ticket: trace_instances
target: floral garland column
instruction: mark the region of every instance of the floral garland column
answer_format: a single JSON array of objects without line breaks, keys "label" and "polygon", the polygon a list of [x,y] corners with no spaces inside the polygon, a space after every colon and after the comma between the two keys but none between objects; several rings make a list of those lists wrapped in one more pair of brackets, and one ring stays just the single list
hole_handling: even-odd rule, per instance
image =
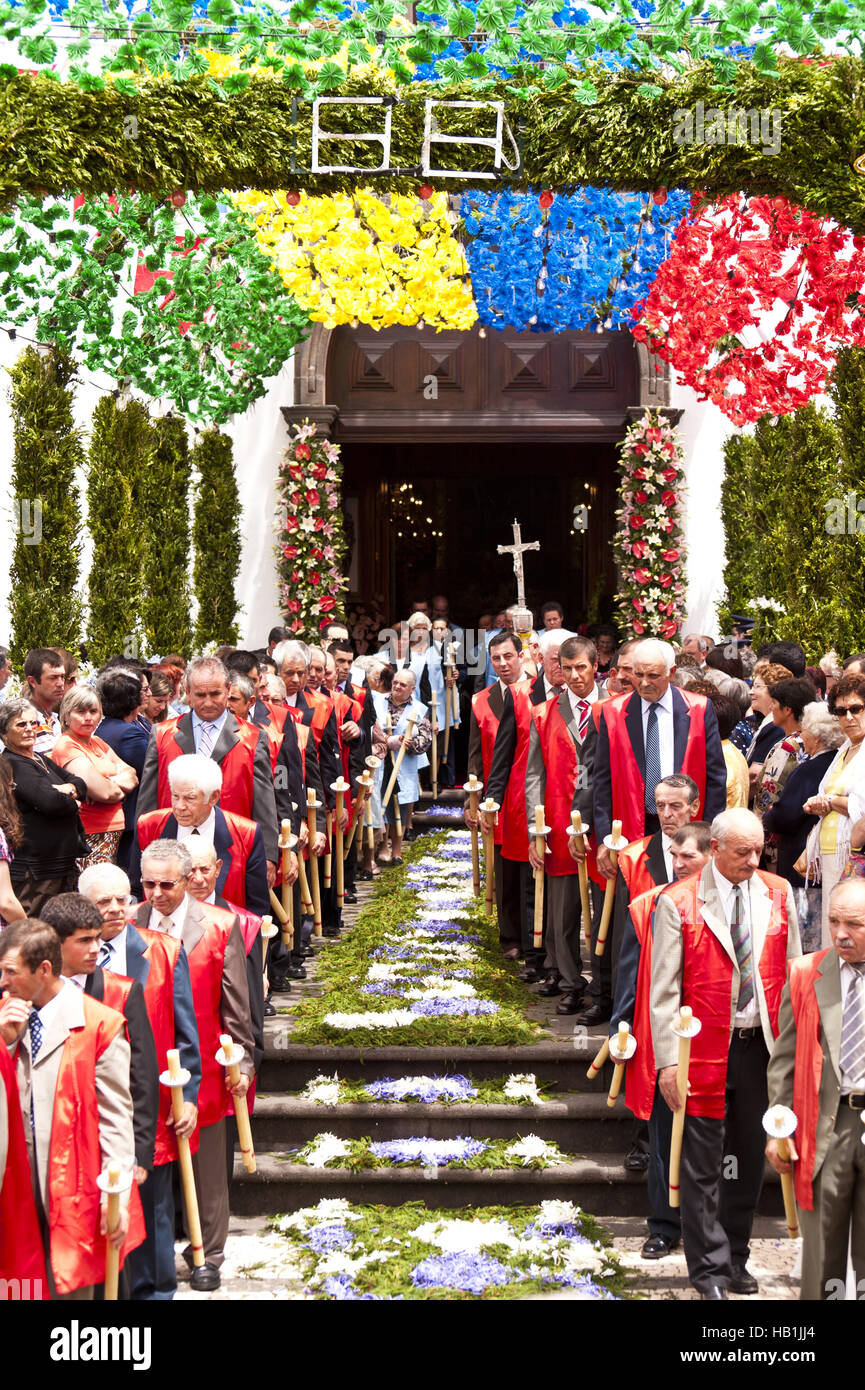
[{"label": "floral garland column", "polygon": [[684,616],[685,582],[684,570],[685,552],[681,514],[684,485],[681,451],[674,431],[658,411],[648,410],[631,426],[621,446],[621,472],[614,551],[619,571],[617,602],[622,630],[630,637],[656,636],[669,641],[679,633]]},{"label": "floral garland column", "polygon": [[282,461],[276,487],[279,498],[277,556],[280,585],[280,604],[288,627],[301,639],[316,641],[322,628],[335,617],[341,594],[349,585],[342,571],[346,548],[341,508],[339,446],[317,435],[317,425],[306,421],[294,430]]}]

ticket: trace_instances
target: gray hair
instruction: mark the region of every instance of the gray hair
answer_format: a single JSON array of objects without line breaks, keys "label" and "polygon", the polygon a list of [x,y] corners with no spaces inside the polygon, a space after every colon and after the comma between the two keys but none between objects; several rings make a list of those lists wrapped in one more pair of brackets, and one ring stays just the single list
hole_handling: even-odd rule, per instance
[{"label": "gray hair", "polygon": [[61,729],[66,730],[68,726],[68,720],[71,713],[81,709],[98,709],[101,714],[102,706],[101,699],[96,690],[88,685],[73,686],[64,696],[59,709],[59,718]]},{"label": "gray hair", "polygon": [[20,697],[0,704],[0,738],[4,737],[10,724],[22,714],[25,709],[31,708],[36,709],[31,700],[25,697]]},{"label": "gray hair", "polygon": [[689,802],[699,799],[700,795],[697,783],[687,774],[679,773],[677,774],[669,774],[661,779],[654,789],[656,793],[659,786],[675,790],[685,790]]},{"label": "gray hair", "polygon": [[238,689],[245,700],[250,701],[254,699],[255,695],[255,689],[251,680],[240,672],[232,671],[230,674],[230,684],[232,688]]},{"label": "gray hair", "polygon": [[109,875],[118,875],[125,883],[125,892],[127,896],[131,893],[131,886],[127,875],[118,865],[104,862],[91,865],[84,869],[78,879],[77,888],[79,893],[89,898],[92,892],[99,892],[98,885]]},{"label": "gray hair", "polygon": [[568,629],[560,628],[554,628],[550,629],[546,629],[540,634],[538,644],[542,655],[546,655],[552,646],[560,647],[563,643],[576,635]]},{"label": "gray hair", "polygon": [[654,638],[648,638],[638,643],[632,653],[632,660],[635,664],[639,661],[663,661],[667,674],[671,671],[676,663],[676,654],[671,644]]},{"label": "gray hair", "polygon": [[805,705],[801,721],[801,730],[817,739],[825,749],[838,749],[845,740],[845,735],[841,728],[838,718],[831,714],[826,704],[821,701],[814,701]]},{"label": "gray hair", "polygon": [[278,672],[287,661],[300,661],[307,667],[309,663],[308,646],[296,640],[284,640],[275,647],[272,654],[272,658],[276,665]]},{"label": "gray hair", "polygon": [[212,674],[222,679],[228,685],[229,677],[227,669],[222,661],[218,657],[201,656],[195,658],[188,664],[185,674],[185,681],[186,689],[189,690],[191,681],[197,674]]},{"label": "gray hair", "polygon": [[[221,792],[223,781],[221,768],[211,757],[198,754],[183,754],[171,761],[168,766],[168,778],[171,789],[183,783],[191,783],[206,796],[210,796],[215,792]],[[169,840],[165,843],[175,843]]]},{"label": "gray hair", "polygon": [[411,680],[411,689],[414,690],[417,684],[417,678],[415,673],[408,665],[395,672],[394,679],[401,676]]},{"label": "gray hair", "polygon": [[192,869],[192,863],[191,858],[185,846],[176,840],[168,839],[161,839],[151,842],[142,852],[141,856],[142,868],[145,859],[165,863],[175,859],[178,863],[182,877],[188,878]]},{"label": "gray hair", "polygon": [[744,808],[730,808],[716,815],[711,824],[711,837],[716,840],[722,845],[726,844],[729,834],[738,832],[745,833],[758,830],[762,839],[763,831],[759,818],[752,812]]}]

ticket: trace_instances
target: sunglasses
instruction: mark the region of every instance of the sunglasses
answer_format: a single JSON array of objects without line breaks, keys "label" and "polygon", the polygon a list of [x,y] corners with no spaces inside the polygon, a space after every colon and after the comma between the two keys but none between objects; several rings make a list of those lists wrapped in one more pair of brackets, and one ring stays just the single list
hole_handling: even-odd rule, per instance
[{"label": "sunglasses", "polygon": [[849,716],[859,716],[865,709],[865,704],[861,703],[858,703],[843,707],[837,706],[835,712],[837,717],[842,718]]},{"label": "sunglasses", "polygon": [[142,879],[142,886],[145,891],[153,891],[157,889],[163,892],[169,892],[183,880],[181,879],[165,881]]}]

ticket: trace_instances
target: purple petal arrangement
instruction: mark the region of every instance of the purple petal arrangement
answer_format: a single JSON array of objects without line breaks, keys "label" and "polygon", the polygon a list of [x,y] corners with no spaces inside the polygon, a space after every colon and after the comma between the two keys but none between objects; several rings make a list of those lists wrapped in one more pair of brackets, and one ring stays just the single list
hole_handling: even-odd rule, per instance
[{"label": "purple petal arrangement", "polygon": [[418,1164],[425,1167],[439,1167],[455,1161],[463,1161],[479,1156],[489,1147],[485,1142],[468,1138],[436,1140],[425,1137],[418,1137],[388,1141],[377,1141],[370,1144],[370,1152],[377,1158],[383,1158],[395,1163]]},{"label": "purple petal arrangement", "polygon": [[323,1292],[336,1301],[381,1301],[380,1297],[370,1292],[360,1293],[355,1289],[350,1276],[345,1274],[327,1276],[322,1286]]},{"label": "purple petal arrangement", "polygon": [[476,1016],[493,1014],[499,1011],[499,1005],[493,1001],[478,999],[460,999],[435,998],[413,1002],[410,1006],[410,1013],[429,1017],[456,1016]]},{"label": "purple petal arrangement", "polygon": [[318,1254],[343,1249],[352,1244],[354,1237],[353,1233],[344,1225],[337,1223],[327,1223],[312,1228],[307,1234],[306,1245]]},{"label": "purple petal arrangement", "polygon": [[419,1263],[411,1272],[411,1278],[414,1285],[420,1288],[449,1288],[481,1295],[488,1287],[512,1283],[517,1276],[516,1272],[492,1257],[483,1253],[452,1252],[447,1254],[430,1256]]},{"label": "purple petal arrangement", "polygon": [[477,1090],[464,1075],[447,1076],[419,1076],[394,1079],[389,1078],[368,1083],[365,1088],[366,1092],[376,1100],[383,1102],[393,1102],[405,1100],[409,1096],[422,1103],[429,1104],[444,1100],[455,1102],[471,1100],[477,1096]]}]

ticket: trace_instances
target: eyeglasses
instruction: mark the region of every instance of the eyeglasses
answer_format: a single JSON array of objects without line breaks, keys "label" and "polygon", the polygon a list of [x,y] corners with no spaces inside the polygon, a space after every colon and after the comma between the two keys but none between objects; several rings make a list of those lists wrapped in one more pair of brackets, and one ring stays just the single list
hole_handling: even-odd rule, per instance
[{"label": "eyeglasses", "polygon": [[856,717],[860,715],[865,709],[865,704],[861,703],[857,703],[844,707],[836,706],[835,712],[838,718],[842,718],[851,716]]},{"label": "eyeglasses", "polygon": [[165,881],[142,879],[142,887],[146,890],[152,891],[158,889],[164,892],[169,892],[183,880],[181,879]]}]

